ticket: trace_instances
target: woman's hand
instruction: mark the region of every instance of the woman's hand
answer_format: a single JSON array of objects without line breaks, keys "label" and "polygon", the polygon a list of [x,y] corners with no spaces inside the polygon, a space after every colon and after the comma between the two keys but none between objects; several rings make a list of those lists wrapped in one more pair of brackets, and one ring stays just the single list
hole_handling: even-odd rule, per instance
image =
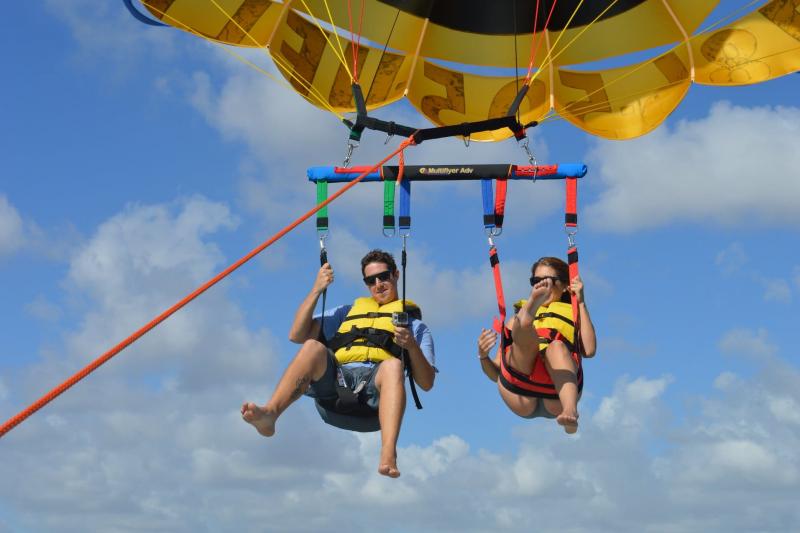
[{"label": "woman's hand", "polygon": [[570,292],[576,299],[579,304],[584,302],[584,285],[580,277],[581,276],[577,276],[572,279],[570,286]]},{"label": "woman's hand", "polygon": [[497,334],[493,330],[489,330],[482,328],[481,333],[478,339],[478,351],[480,359],[487,358],[492,348],[496,343],[497,338]]}]

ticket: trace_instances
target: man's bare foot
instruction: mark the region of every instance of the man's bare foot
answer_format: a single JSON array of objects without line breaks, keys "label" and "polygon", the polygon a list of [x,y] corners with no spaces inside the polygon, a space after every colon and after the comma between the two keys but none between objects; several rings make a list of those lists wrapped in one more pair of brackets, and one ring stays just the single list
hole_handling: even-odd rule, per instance
[{"label": "man's bare foot", "polygon": [[578,414],[575,410],[571,413],[567,413],[566,411],[562,411],[562,414],[558,415],[556,419],[558,424],[562,425],[566,433],[573,434],[577,432],[578,428]]},{"label": "man's bare foot", "polygon": [[269,411],[251,402],[246,402],[241,406],[242,419],[254,426],[261,435],[268,437],[273,436],[275,432],[275,423],[277,419],[277,414]]},{"label": "man's bare foot", "polygon": [[382,449],[378,471],[382,475],[397,479],[401,474],[396,465],[396,451],[392,450],[383,451]]}]

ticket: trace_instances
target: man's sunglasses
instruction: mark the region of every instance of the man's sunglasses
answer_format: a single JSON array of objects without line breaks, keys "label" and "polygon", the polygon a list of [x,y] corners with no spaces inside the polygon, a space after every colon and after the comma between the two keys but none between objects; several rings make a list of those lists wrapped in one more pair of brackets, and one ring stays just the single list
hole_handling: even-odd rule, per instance
[{"label": "man's sunglasses", "polygon": [[367,286],[372,286],[378,281],[387,281],[392,277],[392,272],[387,270],[374,275],[366,276],[362,279]]},{"label": "man's sunglasses", "polygon": [[543,276],[541,277],[534,276],[530,277],[530,282],[531,286],[535,286],[538,283],[547,279],[548,279],[552,280],[554,284],[560,279],[556,276]]}]

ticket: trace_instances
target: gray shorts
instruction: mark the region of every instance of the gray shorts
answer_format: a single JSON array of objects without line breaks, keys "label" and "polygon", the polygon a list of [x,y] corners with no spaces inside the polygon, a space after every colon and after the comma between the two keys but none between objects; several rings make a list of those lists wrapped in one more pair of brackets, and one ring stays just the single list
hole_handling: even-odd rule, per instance
[{"label": "gray shorts", "polygon": [[[366,381],[365,385],[359,393],[359,401],[377,410],[379,401],[379,392],[375,384],[377,370],[380,363],[350,363],[341,365],[342,372],[349,389],[354,390],[362,381]],[[311,383],[305,394],[312,398],[324,400],[338,398],[336,390],[336,361],[332,351],[328,350],[327,366],[324,375],[317,381]]]},{"label": "gray shorts", "polygon": [[537,398],[537,403],[535,408],[533,412],[529,415],[522,417],[528,419],[540,418],[555,419],[557,415],[554,415],[548,411],[545,407],[544,402],[542,398]]}]

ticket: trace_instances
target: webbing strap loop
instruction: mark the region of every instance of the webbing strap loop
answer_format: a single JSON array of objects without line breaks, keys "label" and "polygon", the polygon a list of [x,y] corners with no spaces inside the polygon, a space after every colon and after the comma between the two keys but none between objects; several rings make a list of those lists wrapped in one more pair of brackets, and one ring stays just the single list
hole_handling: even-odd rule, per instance
[{"label": "webbing strap loop", "polygon": [[[327,204],[316,213],[316,226],[318,234],[322,239],[327,234],[329,226],[328,209]],[[323,180],[316,182],[317,200],[317,205],[324,203],[328,198],[328,182]]]},{"label": "webbing strap loop", "polygon": [[398,225],[400,231],[407,237],[410,233],[411,220],[410,211],[411,181],[406,179],[400,182],[399,202]]},{"label": "webbing strap loop", "polygon": [[384,203],[383,226],[383,235],[389,237],[396,235],[395,218],[395,181],[391,180],[386,180],[384,183]]},{"label": "webbing strap loop", "polygon": [[492,184],[492,179],[481,179],[481,185],[483,209],[483,216],[484,226],[488,233],[491,234],[490,230],[495,228],[495,221],[494,206]]},{"label": "webbing strap loop", "polygon": [[500,262],[496,247],[492,245],[489,250],[489,254],[490,266],[493,272],[493,276],[499,313],[499,318],[495,318],[494,325],[494,330],[504,336],[504,331],[506,319],[506,307],[501,277]]}]

